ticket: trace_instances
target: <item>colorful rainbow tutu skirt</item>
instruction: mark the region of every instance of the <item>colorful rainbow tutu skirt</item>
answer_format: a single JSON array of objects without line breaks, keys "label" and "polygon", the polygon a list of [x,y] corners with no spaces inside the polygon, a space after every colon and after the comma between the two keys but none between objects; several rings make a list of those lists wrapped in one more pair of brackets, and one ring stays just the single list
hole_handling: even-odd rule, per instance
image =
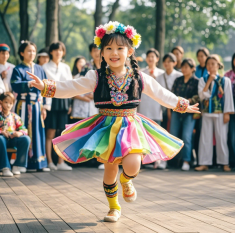
[{"label": "colorful rainbow tutu skirt", "polygon": [[136,113],[136,109],[100,109],[99,114],[90,117],[74,124],[66,125],[66,129],[62,133],[62,135],[54,139],[53,140],[54,149],[59,156],[70,163],[78,163],[87,161],[94,158],[103,163],[115,163],[119,164],[126,155],[133,153],[137,153],[142,155],[142,163],[145,164],[151,163],[157,160],[170,160],[180,151],[183,146],[183,141],[171,135],[156,123],[144,116]]}]

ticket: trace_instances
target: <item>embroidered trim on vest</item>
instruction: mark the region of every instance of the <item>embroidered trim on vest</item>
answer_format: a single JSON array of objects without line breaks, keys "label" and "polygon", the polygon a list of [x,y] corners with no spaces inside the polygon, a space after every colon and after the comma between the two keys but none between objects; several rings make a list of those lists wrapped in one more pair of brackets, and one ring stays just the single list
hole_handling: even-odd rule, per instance
[{"label": "embroidered trim on vest", "polygon": [[[113,104],[113,102],[111,101],[105,101],[103,102],[95,102],[95,105],[100,105]],[[129,100],[131,101],[126,101],[122,102],[122,104],[137,103],[142,101],[140,100]]]},{"label": "embroidered trim on vest", "polygon": [[41,95],[44,97],[52,97],[50,98],[54,97],[56,90],[56,82],[53,80],[43,79],[44,87],[45,88],[41,91]]},{"label": "embroidered trim on vest", "polygon": [[135,108],[131,109],[99,109],[99,114],[106,116],[114,116],[121,117],[132,116],[136,114],[137,109]]},{"label": "embroidered trim on vest", "polygon": [[189,105],[189,101],[188,100],[181,97],[178,97],[178,101],[177,106],[172,110],[180,113],[185,113]]},{"label": "embroidered trim on vest", "polygon": [[95,92],[96,88],[97,88],[99,79],[99,75],[97,70],[95,70],[96,76],[96,85],[93,92]]}]

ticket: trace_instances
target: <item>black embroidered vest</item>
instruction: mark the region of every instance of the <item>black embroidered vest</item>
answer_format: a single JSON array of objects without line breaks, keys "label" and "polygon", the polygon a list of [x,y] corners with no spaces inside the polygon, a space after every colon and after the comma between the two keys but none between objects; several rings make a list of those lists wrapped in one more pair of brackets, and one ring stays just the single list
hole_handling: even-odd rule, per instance
[{"label": "black embroidered vest", "polygon": [[[97,78],[97,84],[96,88],[94,92],[94,98],[95,106],[98,108],[118,109],[130,109],[135,108],[138,106],[141,99],[141,95],[143,88],[143,81],[141,73],[140,72],[140,77],[141,77],[138,82],[138,84],[139,84],[137,97],[133,97],[133,90],[134,80],[131,81],[129,88],[126,92],[128,96],[128,100],[123,102],[121,106],[116,106],[112,103],[111,98],[111,93],[110,95],[111,88],[109,87],[108,80],[106,77],[107,76],[103,77],[102,78],[100,70],[96,70]],[[102,90],[103,83],[104,81],[104,90]],[[105,93],[104,92],[102,96],[102,91],[106,92]]]}]

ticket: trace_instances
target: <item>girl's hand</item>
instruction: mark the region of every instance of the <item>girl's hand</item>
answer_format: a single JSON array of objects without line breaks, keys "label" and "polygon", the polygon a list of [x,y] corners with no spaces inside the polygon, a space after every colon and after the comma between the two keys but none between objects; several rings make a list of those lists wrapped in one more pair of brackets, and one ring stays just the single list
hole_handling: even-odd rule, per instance
[{"label": "girl's hand", "polygon": [[226,113],[225,112],[223,118],[224,124],[225,124],[229,122],[230,120],[230,114]]},{"label": "girl's hand", "polygon": [[41,113],[41,117],[42,115],[43,120],[45,120],[47,116],[47,112],[45,108],[42,108]]},{"label": "girl's hand", "polygon": [[198,102],[197,104],[191,105],[189,105],[186,111],[186,112],[191,113],[200,113],[198,114],[202,113],[200,112],[198,107],[196,107],[200,104]]},{"label": "girl's hand", "polygon": [[36,88],[41,91],[44,89],[44,84],[41,79],[40,79],[35,75],[27,71],[26,71],[29,75],[32,80],[33,78],[33,80],[29,82],[29,85]]},{"label": "girl's hand", "polygon": [[9,138],[10,134],[6,131],[2,131],[2,135],[6,137],[7,138]]},{"label": "girl's hand", "polygon": [[69,107],[67,114],[70,115],[72,111],[72,107]]},{"label": "girl's hand", "polygon": [[12,139],[16,137],[17,138],[23,136],[23,133],[18,131],[14,131],[16,132],[12,132],[14,133],[10,135],[11,140]]},{"label": "girl's hand", "polygon": [[211,74],[209,77],[209,80],[212,81],[216,78],[216,75],[215,74]]}]

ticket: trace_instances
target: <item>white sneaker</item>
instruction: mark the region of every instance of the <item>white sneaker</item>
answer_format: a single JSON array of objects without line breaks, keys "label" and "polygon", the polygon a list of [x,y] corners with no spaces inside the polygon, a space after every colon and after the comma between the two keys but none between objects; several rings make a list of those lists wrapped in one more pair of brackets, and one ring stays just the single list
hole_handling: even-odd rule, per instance
[{"label": "white sneaker", "polygon": [[2,175],[8,177],[12,177],[13,175],[13,174],[10,170],[9,168],[3,168],[2,171]]},{"label": "white sneaker", "polygon": [[67,171],[71,171],[72,169],[73,168],[69,166],[64,162],[60,164],[57,164],[57,169],[60,170]]},{"label": "white sneaker", "polygon": [[180,168],[184,171],[189,171],[190,169],[190,167],[189,163],[185,162],[184,161],[182,168]]},{"label": "white sneaker", "polygon": [[98,167],[98,169],[103,170],[105,169],[104,164],[100,164]]},{"label": "white sneaker", "polygon": [[47,168],[42,168],[43,173],[44,172],[48,172],[52,169],[45,167]]},{"label": "white sneaker", "polygon": [[25,167],[18,167],[21,173],[26,173],[26,171],[27,171]]},{"label": "white sneaker", "polygon": [[21,174],[20,170],[18,166],[13,166],[12,169],[12,173],[15,175],[20,175]]},{"label": "white sneaker", "polygon": [[57,167],[55,166],[53,162],[52,162],[48,164],[48,168],[49,168],[53,171],[57,170]]},{"label": "white sneaker", "polygon": [[162,170],[166,169],[167,165],[167,161],[160,161],[159,165],[158,163],[158,168],[160,169],[164,169]]}]

